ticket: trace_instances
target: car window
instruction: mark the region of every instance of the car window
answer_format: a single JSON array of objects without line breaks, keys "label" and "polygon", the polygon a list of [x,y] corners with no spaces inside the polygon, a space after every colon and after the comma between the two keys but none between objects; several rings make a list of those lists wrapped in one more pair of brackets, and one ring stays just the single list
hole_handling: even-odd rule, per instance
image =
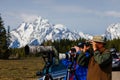
[{"label": "car window", "polygon": [[116,54],[112,54],[112,57],[115,58],[119,58]]},{"label": "car window", "polygon": [[67,68],[62,64],[61,60],[59,64],[60,65],[54,65],[52,68],[51,72],[52,72],[63,70]]}]

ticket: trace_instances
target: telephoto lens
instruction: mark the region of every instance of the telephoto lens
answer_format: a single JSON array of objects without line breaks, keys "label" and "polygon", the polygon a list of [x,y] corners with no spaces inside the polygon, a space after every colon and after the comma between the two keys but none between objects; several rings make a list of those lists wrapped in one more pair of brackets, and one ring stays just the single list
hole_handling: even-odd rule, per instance
[{"label": "telephoto lens", "polygon": [[59,60],[65,59],[69,59],[70,58],[70,54],[60,53],[59,54]]},{"label": "telephoto lens", "polygon": [[62,53],[59,53],[59,60],[65,59],[66,58],[66,54]]}]

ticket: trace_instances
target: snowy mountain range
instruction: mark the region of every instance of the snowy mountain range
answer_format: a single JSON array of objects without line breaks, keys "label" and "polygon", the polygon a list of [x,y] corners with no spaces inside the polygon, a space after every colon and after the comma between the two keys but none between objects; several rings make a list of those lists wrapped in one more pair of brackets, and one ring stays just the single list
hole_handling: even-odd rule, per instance
[{"label": "snowy mountain range", "polygon": [[[11,33],[11,42],[10,47],[15,48],[23,47],[27,45],[40,45],[43,41],[52,40],[52,41],[56,40],[65,39],[76,40],[80,38],[84,38],[88,40],[88,39],[92,39],[92,36],[88,34],[84,34],[83,32],[76,32],[71,31],[65,26],[61,24],[53,24],[48,21],[48,20],[41,17],[37,17],[32,23],[27,22],[23,22],[18,28],[13,30],[9,33]],[[120,23],[116,23],[118,24],[112,24],[107,28],[105,33],[102,34],[108,39],[120,38]]]},{"label": "snowy mountain range", "polygon": [[11,33],[11,41],[12,41],[10,45],[10,47],[15,48],[24,47],[24,46],[29,44],[30,45],[38,45],[42,43],[43,41],[52,40],[52,41],[61,39],[65,39],[76,40],[80,38],[91,39],[92,37],[91,35],[82,33],[83,32],[73,32],[68,29],[68,28],[61,24],[53,24],[49,23],[49,21],[48,20],[41,17],[37,17],[37,19],[31,23],[27,22],[28,23],[23,22],[18,28],[13,30],[14,31],[9,32]]}]

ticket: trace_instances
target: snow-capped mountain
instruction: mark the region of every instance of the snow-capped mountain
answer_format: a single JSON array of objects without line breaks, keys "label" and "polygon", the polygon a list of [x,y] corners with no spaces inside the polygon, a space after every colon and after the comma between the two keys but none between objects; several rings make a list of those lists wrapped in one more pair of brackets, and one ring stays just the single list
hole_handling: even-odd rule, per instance
[{"label": "snow-capped mountain", "polygon": [[120,38],[120,23],[116,23],[118,24],[111,24],[106,30],[105,35],[107,38],[108,39],[113,39],[117,38],[115,39]]},{"label": "snow-capped mountain", "polygon": [[28,23],[23,22],[18,28],[10,32],[11,34],[11,41],[12,41],[10,45],[10,47],[15,48],[22,47],[28,44],[31,45],[38,45],[42,43],[42,42],[47,40],[51,40],[55,41],[53,40],[64,39],[76,40],[79,39],[81,37],[83,38],[90,39],[93,37],[87,34],[85,34],[81,32],[79,33],[70,31],[68,28],[61,24],[56,24],[54,25],[50,23],[49,22],[48,20],[41,17],[36,18],[38,19],[34,19],[36,20],[32,23],[26,22]]}]

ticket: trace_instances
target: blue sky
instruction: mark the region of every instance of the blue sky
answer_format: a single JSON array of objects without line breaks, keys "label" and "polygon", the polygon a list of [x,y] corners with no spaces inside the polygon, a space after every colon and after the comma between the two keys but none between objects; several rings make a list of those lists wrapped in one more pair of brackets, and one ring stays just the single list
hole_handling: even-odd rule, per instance
[{"label": "blue sky", "polygon": [[12,28],[11,29],[17,28],[23,21],[28,22],[32,22],[37,16],[41,16],[48,19],[50,23],[55,24],[62,24],[69,28],[69,29],[74,31],[74,30],[79,32],[82,31],[82,32],[94,35],[103,34],[108,26],[111,24],[116,23],[120,23],[120,0],[1,0],[0,3],[0,12],[2,17],[4,21],[5,26],[9,26],[8,25]]}]

